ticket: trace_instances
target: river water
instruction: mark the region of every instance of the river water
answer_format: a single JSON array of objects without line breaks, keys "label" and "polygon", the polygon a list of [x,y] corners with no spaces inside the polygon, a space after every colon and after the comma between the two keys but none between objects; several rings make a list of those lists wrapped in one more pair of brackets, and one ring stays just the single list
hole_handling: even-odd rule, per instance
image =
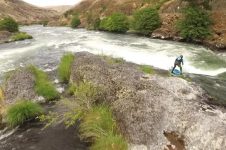
[{"label": "river water", "polygon": [[[35,39],[4,44],[0,45],[0,76],[3,76],[4,72],[14,69],[20,66],[25,66],[28,64],[33,64],[47,71],[56,68],[62,55],[67,52],[72,52],[87,51],[96,54],[101,54],[110,55],[114,57],[121,57],[128,61],[134,62],[134,63],[151,65],[160,69],[169,70],[172,66],[176,57],[182,54],[184,55],[185,64],[183,68],[186,73],[193,74],[200,74],[192,77],[198,82],[204,82],[203,77],[208,78],[208,83],[203,83],[203,87],[211,87],[216,86],[216,90],[222,90],[221,93],[226,93],[225,84],[221,78],[221,80],[216,76],[225,72],[226,72],[226,53],[215,53],[201,46],[170,41],[166,41],[142,37],[134,35],[126,35],[95,31],[88,31],[84,29],[76,29],[76,30],[66,27],[44,27],[36,25],[34,26],[25,26],[19,29],[32,35]],[[214,89],[206,89],[210,91]]]},{"label": "river water", "polygon": [[16,67],[32,63],[46,69],[52,69],[47,66],[55,66],[63,54],[68,51],[76,52],[81,51],[88,51],[92,53],[111,55],[115,57],[121,57],[129,61],[141,64],[147,64],[159,68],[168,70],[173,64],[176,57],[183,54],[185,59],[184,72],[208,75],[214,76],[221,73],[226,72],[226,56],[223,54],[217,54],[201,46],[194,45],[174,42],[170,41],[165,41],[130,35],[113,34],[104,32],[90,31],[83,29],[74,30],[66,27],[53,27],[31,26],[24,26],[19,30],[27,32],[32,35],[35,39],[0,45],[0,74]]}]

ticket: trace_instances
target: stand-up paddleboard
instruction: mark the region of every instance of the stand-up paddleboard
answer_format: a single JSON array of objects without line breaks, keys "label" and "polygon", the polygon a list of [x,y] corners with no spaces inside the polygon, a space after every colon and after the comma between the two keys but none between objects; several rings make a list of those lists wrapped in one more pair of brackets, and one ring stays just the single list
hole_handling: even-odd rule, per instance
[{"label": "stand-up paddleboard", "polygon": [[173,77],[174,76],[181,76],[181,74],[180,70],[176,69],[175,68],[173,72],[172,73],[170,69],[170,72]]}]

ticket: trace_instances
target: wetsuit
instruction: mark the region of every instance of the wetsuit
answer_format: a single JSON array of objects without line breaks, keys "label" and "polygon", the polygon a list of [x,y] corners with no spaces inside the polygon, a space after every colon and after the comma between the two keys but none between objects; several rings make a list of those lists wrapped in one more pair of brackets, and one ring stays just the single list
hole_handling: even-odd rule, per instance
[{"label": "wetsuit", "polygon": [[173,69],[172,70],[172,74],[173,72],[177,65],[180,69],[181,75],[182,73],[182,68],[181,63],[184,64],[183,57],[181,56],[177,58],[176,58]]}]

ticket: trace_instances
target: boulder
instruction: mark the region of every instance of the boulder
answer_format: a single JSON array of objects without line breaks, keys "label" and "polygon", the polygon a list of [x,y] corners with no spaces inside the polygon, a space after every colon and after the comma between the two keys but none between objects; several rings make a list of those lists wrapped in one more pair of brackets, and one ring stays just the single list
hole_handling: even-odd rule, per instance
[{"label": "boulder", "polygon": [[7,31],[0,31],[0,44],[3,43],[8,42],[10,40],[10,36],[13,34]]},{"label": "boulder", "polygon": [[35,83],[35,78],[33,74],[29,71],[26,69],[19,69],[9,73],[4,85],[4,93],[5,103],[8,104],[14,103],[15,101],[23,99],[32,100],[34,100],[37,96],[34,89]]},{"label": "boulder", "polygon": [[147,77],[139,70],[139,66],[134,64],[125,62],[114,64],[110,64],[100,56],[96,56],[92,54],[84,52],[76,53],[76,58],[73,64],[71,78],[71,82],[75,83],[76,82],[87,81],[93,83],[97,86],[103,87],[104,99],[111,107],[115,116],[121,131],[131,144],[130,149],[138,149],[138,148],[154,150],[159,149],[171,150],[174,149],[181,149],[196,150],[203,149],[207,150],[218,149],[226,149],[226,121],[225,109],[215,106],[211,106],[206,103],[207,99],[206,93],[198,86],[183,79],[174,77],[162,77],[158,75],[151,75]]}]

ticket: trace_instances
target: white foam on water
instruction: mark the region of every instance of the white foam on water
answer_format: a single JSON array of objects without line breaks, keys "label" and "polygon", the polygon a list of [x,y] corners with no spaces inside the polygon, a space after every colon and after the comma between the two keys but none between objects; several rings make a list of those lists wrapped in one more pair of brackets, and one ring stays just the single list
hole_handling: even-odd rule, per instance
[{"label": "white foam on water", "polygon": [[11,130],[10,130],[7,128],[3,129],[5,130],[0,130],[0,141],[8,137],[14,133],[18,128],[17,126],[16,128],[15,128]]},{"label": "white foam on water", "polygon": [[35,44],[37,45],[28,46],[20,48],[6,49],[4,49],[4,50],[0,52],[1,56],[0,54],[0,61],[1,59],[1,58],[5,58],[13,55],[17,55],[21,53],[24,53],[28,51],[34,50],[43,46],[45,45],[43,44]]},{"label": "white foam on water", "polygon": [[[82,51],[84,50],[95,54],[102,54],[109,55],[115,57],[120,57],[125,59],[125,60],[139,64],[142,64],[151,65],[158,68],[162,69],[167,70],[171,69],[174,63],[175,59],[175,53],[178,54],[183,54],[185,58],[185,64],[183,67],[184,71],[189,73],[202,74],[206,75],[215,76],[221,73],[226,72],[226,68],[222,68],[211,70],[206,70],[197,68],[193,65],[191,60],[187,60],[186,58],[189,58],[193,56],[192,51],[188,51],[187,48],[183,48],[183,47],[178,50],[173,50],[174,46],[169,44],[165,44],[167,47],[167,49],[160,51],[158,50],[160,45],[155,43],[156,44],[151,44],[152,48],[153,49],[144,49],[137,47],[121,46],[115,45],[111,43],[98,39],[95,40],[91,41],[86,41],[82,42],[83,44],[86,49],[82,48],[81,52]],[[75,52],[79,51],[79,50],[75,48]],[[169,49],[173,49],[170,52]]]},{"label": "white foam on water", "polygon": [[[52,27],[32,26],[20,28],[27,33],[34,35],[34,41],[29,41],[34,45],[21,48],[11,48],[5,49],[0,51],[0,69],[7,70],[7,65],[10,66],[12,60],[18,56],[29,51],[36,50],[43,46],[43,50],[62,51],[62,55],[66,51],[78,52],[82,51],[86,51],[90,52],[94,54],[101,54],[124,58],[125,60],[133,62],[139,64],[144,64],[151,65],[158,68],[168,70],[174,65],[175,58],[183,53],[184,57],[185,64],[183,67],[184,72],[208,75],[215,76],[226,71],[226,68],[219,67],[215,69],[204,69],[200,67],[195,66],[193,58],[197,56],[202,54],[202,52],[213,55],[218,56],[224,56],[226,59],[226,54],[216,54],[200,46],[196,46],[182,43],[172,42],[159,40],[129,35],[121,35],[108,33],[104,32],[94,31],[88,31],[84,29],[80,29],[74,30],[69,28],[63,27]],[[20,45],[20,42],[15,45]],[[201,63],[204,60],[200,60]]]}]

